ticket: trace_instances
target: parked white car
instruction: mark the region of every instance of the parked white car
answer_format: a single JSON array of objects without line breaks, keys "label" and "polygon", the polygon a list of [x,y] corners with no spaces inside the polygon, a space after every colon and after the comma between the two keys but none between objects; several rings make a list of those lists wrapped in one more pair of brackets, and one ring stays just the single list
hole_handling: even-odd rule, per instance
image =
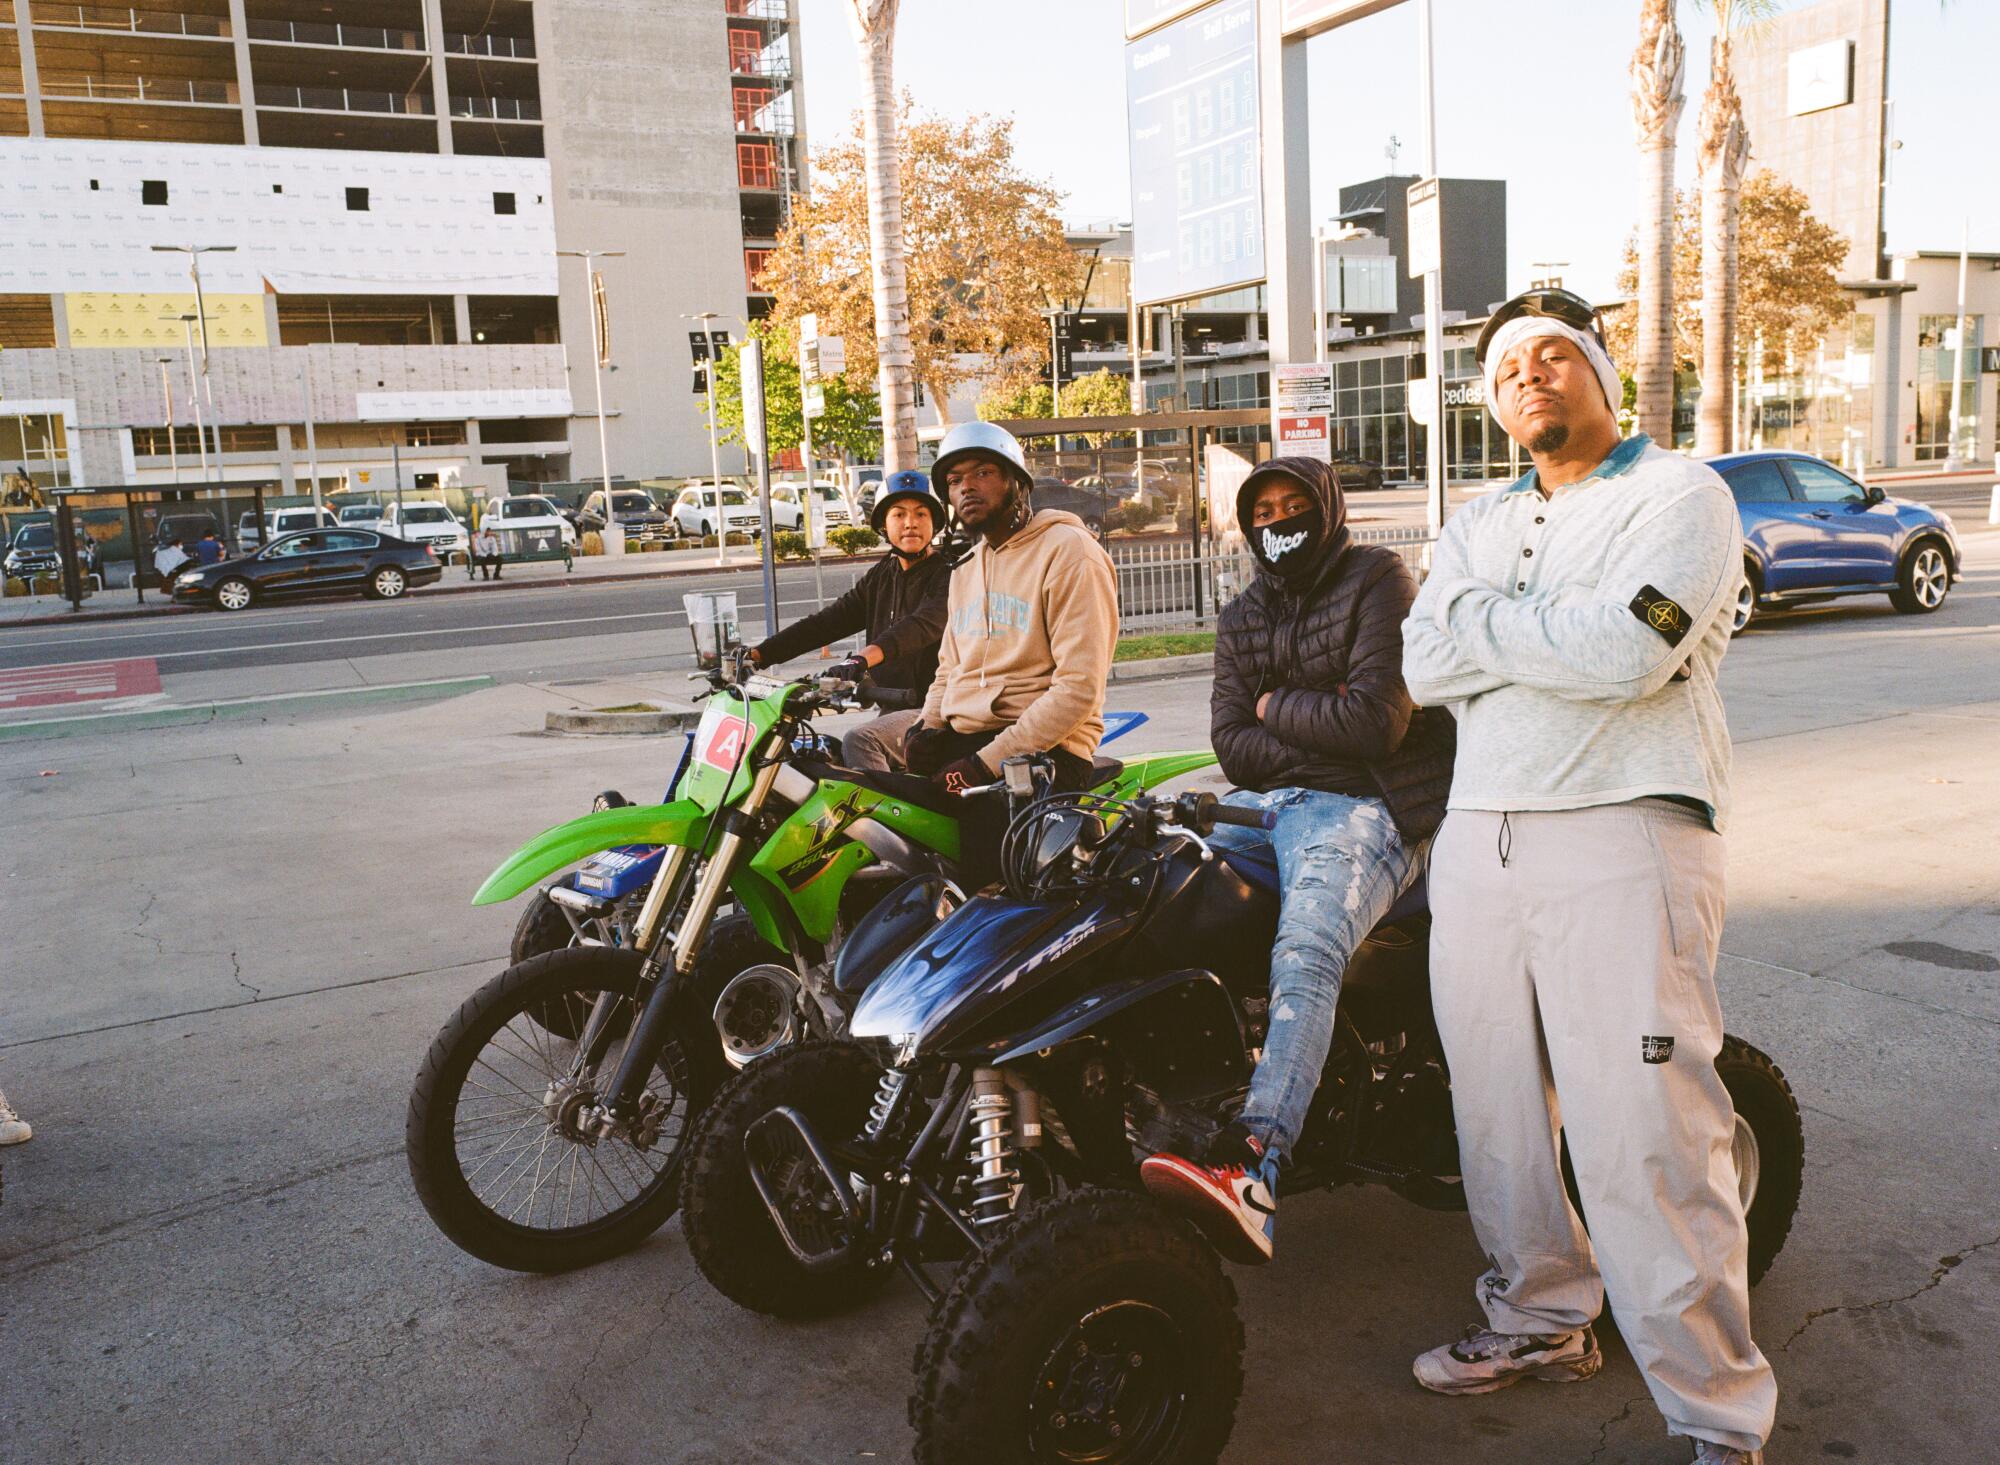
[{"label": "parked white car", "polygon": [[378,531],[414,544],[428,545],[441,560],[451,553],[464,552],[469,548],[469,536],[465,527],[442,501],[406,499],[400,503],[393,501],[384,506]]},{"label": "parked white car", "polygon": [[350,503],[341,506],[337,511],[339,528],[373,532],[381,532],[383,509],[379,503]]},{"label": "parked white car", "polygon": [[260,525],[254,511],[241,514],[238,526],[238,553],[248,553],[281,536],[310,529],[340,527],[332,511],[305,506],[267,510]]},{"label": "parked white car", "polygon": [[716,533],[718,521],[725,521],[727,532],[761,536],[761,514],[758,506],[743,489],[730,485],[722,486],[718,504],[718,490],[711,482],[696,480],[684,484],[674,503],[672,514],[682,533],[691,536],[708,536]]},{"label": "parked white car", "polygon": [[[838,487],[822,479],[811,486],[813,518],[816,522],[828,528],[847,527],[853,522],[848,506]],[[799,530],[803,528],[803,484],[787,483],[773,486],[773,521],[776,528]]]}]

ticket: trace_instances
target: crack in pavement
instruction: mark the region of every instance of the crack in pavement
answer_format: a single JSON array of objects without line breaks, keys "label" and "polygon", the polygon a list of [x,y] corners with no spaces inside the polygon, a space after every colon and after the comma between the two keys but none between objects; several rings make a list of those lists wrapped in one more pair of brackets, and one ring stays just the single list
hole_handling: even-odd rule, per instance
[{"label": "crack in pavement", "polygon": [[1641,1395],[1625,1401],[1617,1415],[1602,1422],[1599,1427],[1597,1443],[1586,1460],[1586,1465],[1593,1465],[1609,1447],[1608,1434],[1610,1429],[1629,1417],[1634,1407],[1648,1401],[1651,1395]]},{"label": "crack in pavement", "polygon": [[239,1184],[214,1193],[121,1219],[69,1236],[57,1238],[13,1252],[0,1252],[0,1262],[5,1264],[10,1275],[18,1276],[67,1262],[136,1235],[152,1235],[178,1224],[260,1199],[347,1171],[405,1155],[405,1145],[401,1144],[351,1154],[271,1182]]},{"label": "crack in pavement", "polygon": [[157,893],[145,887],[139,887],[146,894],[146,901],[138,916],[137,922],[131,933],[136,938],[151,941],[156,947],[158,954],[165,955],[163,938],[147,933],[144,928],[158,899]]},{"label": "crack in pavement", "polygon": [[[567,1391],[570,1398],[583,1407],[583,1413],[564,1459],[564,1465],[572,1465],[594,1416],[594,1408],[581,1392],[585,1380],[595,1366],[605,1344],[618,1326],[614,1322],[600,1337],[596,1347]],[[634,1362],[645,1357],[653,1341],[670,1320],[674,1304],[702,1278],[697,1274],[660,1301],[658,1318],[640,1340],[632,1355]]]},{"label": "crack in pavement", "polygon": [[601,1334],[591,1354],[568,1388],[568,1396],[583,1408],[583,1416],[577,1426],[564,1459],[564,1465],[571,1465],[594,1416],[593,1406],[581,1393],[582,1386],[598,1359],[606,1342],[619,1325],[615,1320]]},{"label": "crack in pavement", "polygon": [[1968,1258],[1981,1251],[2000,1245],[2000,1235],[1939,1258],[1924,1284],[1907,1293],[1861,1303],[1835,1305],[1811,1310],[1784,1343],[1778,1346],[1775,1352],[1783,1353],[1820,1318],[1841,1313],[1858,1313],[1874,1311],[1912,1300],[1937,1287]]},{"label": "crack in pavement", "polygon": [[241,963],[237,952],[233,951],[228,953],[232,966],[232,974],[236,984],[251,993],[251,1002],[256,1002],[261,997],[261,989],[248,983],[243,979]]},{"label": "crack in pavement", "polygon": [[[129,1028],[234,1010],[252,1005],[260,1005],[260,999],[253,999],[188,1009],[8,1042],[0,1044],[0,1051],[116,1031]],[[502,961],[502,956],[494,955],[432,967],[357,979],[275,994],[271,1003],[341,991],[382,983],[461,970]]]}]

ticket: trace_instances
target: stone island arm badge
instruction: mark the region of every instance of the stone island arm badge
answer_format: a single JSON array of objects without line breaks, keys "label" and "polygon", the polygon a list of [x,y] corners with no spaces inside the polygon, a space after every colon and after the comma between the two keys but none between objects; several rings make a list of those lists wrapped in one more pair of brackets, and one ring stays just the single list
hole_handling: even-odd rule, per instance
[{"label": "stone island arm badge", "polygon": [[1692,628],[1691,618],[1682,607],[1651,585],[1644,585],[1629,604],[1631,612],[1672,646],[1678,646]]}]

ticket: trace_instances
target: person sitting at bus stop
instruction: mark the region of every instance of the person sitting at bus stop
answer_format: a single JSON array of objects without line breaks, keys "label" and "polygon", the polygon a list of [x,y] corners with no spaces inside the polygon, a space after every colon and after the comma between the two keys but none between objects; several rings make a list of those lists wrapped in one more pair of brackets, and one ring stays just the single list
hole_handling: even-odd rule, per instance
[{"label": "person sitting at bus stop", "polygon": [[168,539],[157,548],[154,557],[155,568],[163,587],[170,587],[175,574],[191,559],[178,536]]},{"label": "person sitting at bus stop", "polygon": [[483,523],[474,536],[471,547],[472,564],[468,568],[477,567],[482,573],[482,578],[496,580],[501,577],[503,566],[503,555],[502,542],[498,533]]},{"label": "person sitting at bus stop", "polygon": [[871,525],[892,550],[836,601],[770,636],[750,651],[758,667],[774,665],[849,635],[866,634],[867,642],[859,652],[833,664],[825,674],[861,681],[865,675],[878,705],[892,710],[842,735],[843,763],[858,770],[905,771],[904,738],[921,716],[921,707],[936,674],[944,627],[950,567],[933,545],[945,522],[944,508],[924,473],[907,469],[890,476],[872,509]]},{"label": "person sitting at bus stop", "polygon": [[210,528],[197,543],[195,552],[198,563],[204,567],[221,562],[226,556],[226,551],[216,529]]}]

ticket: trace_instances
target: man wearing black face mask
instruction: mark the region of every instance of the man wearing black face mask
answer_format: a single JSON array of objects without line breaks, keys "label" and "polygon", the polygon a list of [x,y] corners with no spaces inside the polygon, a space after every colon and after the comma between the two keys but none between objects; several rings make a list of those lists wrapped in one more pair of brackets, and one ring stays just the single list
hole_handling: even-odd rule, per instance
[{"label": "man wearing black face mask", "polygon": [[1351,543],[1338,484],[1327,463],[1282,457],[1256,468],[1238,492],[1238,517],[1258,566],[1257,577],[1219,617],[1212,699],[1212,740],[1224,773],[1239,787],[1228,799],[1277,816],[1269,833],[1222,825],[1210,839],[1232,860],[1274,853],[1282,889],[1281,921],[1272,954],[1267,1035],[1242,1116],[1221,1132],[1201,1158],[1156,1154],[1141,1165],[1150,1191],[1187,1210],[1227,1257],[1251,1263],[1271,1258],[1278,1168],[1298,1140],[1332,1040],[1339,987],[1350,952],[1420,875],[1427,840],[1442,818],[1452,767],[1451,719],[1414,710],[1402,677],[1401,623],[1418,591],[1413,577],[1393,549]]}]

